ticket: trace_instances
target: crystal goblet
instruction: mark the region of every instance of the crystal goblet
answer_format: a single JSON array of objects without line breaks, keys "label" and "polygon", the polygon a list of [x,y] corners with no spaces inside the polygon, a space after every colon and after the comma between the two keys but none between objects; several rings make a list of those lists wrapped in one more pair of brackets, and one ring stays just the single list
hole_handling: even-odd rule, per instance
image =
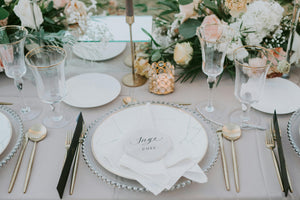
[{"label": "crystal goblet", "polygon": [[235,85],[234,94],[236,98],[240,101],[242,105],[242,109],[235,110],[230,116],[230,120],[238,124],[242,127],[251,127],[248,125],[257,125],[258,121],[259,121],[255,115],[251,116],[250,113],[251,106],[254,102],[258,102],[263,92],[267,73],[269,68],[271,65],[274,58],[271,52],[263,47],[255,46],[243,46],[236,49],[233,53],[234,60],[236,72],[235,81]]},{"label": "crystal goblet", "polygon": [[22,90],[24,85],[22,77],[26,74],[26,68],[24,60],[24,45],[26,37],[28,33],[25,27],[20,26],[10,25],[1,27],[0,28],[0,57],[3,63],[5,71],[6,76],[14,79],[14,83],[18,90],[22,101],[22,106],[20,110],[20,114],[23,120],[31,120],[37,117],[40,113],[40,109],[36,105],[28,106],[25,101]]},{"label": "crystal goblet", "polygon": [[63,127],[68,124],[70,120],[70,116],[66,113],[62,114],[60,111],[60,103],[66,94],[65,74],[64,69],[65,61],[66,57],[66,53],[64,49],[56,46],[43,46],[34,49],[27,53],[25,58],[26,62],[31,69],[33,73],[35,79],[37,91],[39,98],[44,102],[50,104],[53,112],[42,121],[47,127],[54,128],[59,128]]},{"label": "crystal goblet", "polygon": [[201,44],[202,60],[202,70],[207,76],[207,81],[209,88],[208,101],[202,102],[197,105],[197,110],[201,113],[209,117],[216,116],[216,111],[220,112],[221,105],[216,109],[213,103],[213,88],[216,81],[216,77],[220,75],[223,71],[223,67],[227,48],[231,41],[234,32],[232,28],[227,25],[219,24],[207,24],[197,28],[196,33],[199,39]]}]

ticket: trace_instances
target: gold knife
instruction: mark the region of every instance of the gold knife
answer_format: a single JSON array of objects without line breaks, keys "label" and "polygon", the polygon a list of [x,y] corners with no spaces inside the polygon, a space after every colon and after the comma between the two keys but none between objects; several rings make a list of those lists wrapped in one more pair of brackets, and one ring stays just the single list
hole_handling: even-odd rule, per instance
[{"label": "gold knife", "polygon": [[83,143],[83,139],[86,128],[85,124],[83,124],[82,134],[81,135],[79,139],[79,143],[75,153],[75,160],[74,162],[72,174],[71,181],[70,189],[69,194],[72,195],[73,193],[76,179],[78,168],[79,157],[81,145]]},{"label": "gold knife", "polygon": [[13,105],[13,103],[7,102],[0,102],[0,105]]}]

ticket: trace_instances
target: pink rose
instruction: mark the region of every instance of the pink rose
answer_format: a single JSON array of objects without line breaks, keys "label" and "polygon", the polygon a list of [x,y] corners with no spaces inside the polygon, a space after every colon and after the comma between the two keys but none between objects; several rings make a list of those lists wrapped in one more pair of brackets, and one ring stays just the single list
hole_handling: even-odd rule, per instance
[{"label": "pink rose", "polygon": [[276,65],[277,66],[280,61],[284,60],[286,56],[286,52],[284,51],[282,47],[278,47],[273,49],[272,49],[269,51],[273,54],[274,58],[271,59],[272,64]]},{"label": "pink rose", "polygon": [[8,17],[2,20],[0,20],[0,26],[6,26],[8,22]]},{"label": "pink rose", "polygon": [[253,58],[249,59],[249,66],[252,67],[263,67],[265,66],[267,62],[266,63],[266,59],[262,58]]},{"label": "pink rose", "polygon": [[201,25],[201,34],[202,38],[208,41],[210,41],[214,42],[219,39],[222,34],[222,32],[223,28],[219,26],[221,23],[221,22],[216,15],[213,14],[213,15],[206,16],[203,21]]},{"label": "pink rose", "polygon": [[62,8],[65,7],[66,4],[70,2],[70,0],[53,0],[54,6],[52,6],[56,9]]},{"label": "pink rose", "polygon": [[205,17],[201,25],[202,26],[206,25],[207,24],[221,24],[221,22],[217,16],[213,14],[211,15],[209,15]]}]

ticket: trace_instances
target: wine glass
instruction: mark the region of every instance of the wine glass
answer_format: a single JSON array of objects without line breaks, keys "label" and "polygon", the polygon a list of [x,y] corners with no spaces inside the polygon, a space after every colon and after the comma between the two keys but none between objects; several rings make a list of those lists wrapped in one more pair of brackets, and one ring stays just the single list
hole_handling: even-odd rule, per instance
[{"label": "wine glass", "polygon": [[235,81],[235,85],[234,94],[237,99],[241,102],[242,106],[242,110],[238,109],[231,113],[230,120],[238,124],[243,128],[250,127],[249,125],[257,125],[259,121],[255,115],[251,116],[250,112],[251,104],[258,102],[262,94],[268,70],[271,65],[273,60],[275,59],[270,51],[262,47],[256,46],[243,46],[236,49],[233,53],[234,60],[236,72]]},{"label": "wine glass", "polygon": [[6,26],[0,27],[0,57],[3,63],[5,71],[6,76],[14,79],[14,83],[18,90],[22,101],[22,106],[20,110],[20,115],[24,121],[31,120],[37,117],[40,113],[40,109],[36,105],[28,106],[25,101],[22,90],[24,85],[22,77],[26,74],[26,68],[24,60],[24,45],[26,37],[28,33],[25,27],[20,26],[10,25]]},{"label": "wine glass", "polygon": [[60,111],[60,103],[66,94],[66,89],[64,68],[66,56],[66,53],[64,49],[56,46],[43,46],[34,49],[27,53],[25,57],[26,62],[31,69],[33,73],[35,79],[38,95],[41,100],[46,103],[49,103],[52,109],[52,113],[43,120],[43,122],[47,127],[54,128],[59,128],[63,127],[69,123],[71,117],[66,113],[63,115]]},{"label": "wine glass", "polygon": [[233,29],[227,25],[221,24],[207,24],[197,28],[196,33],[199,39],[201,44],[202,60],[202,70],[207,76],[207,81],[209,89],[208,101],[202,102],[196,106],[197,110],[201,113],[206,115],[212,115],[216,116],[216,110],[220,111],[221,105],[216,109],[215,105],[213,105],[213,88],[216,81],[216,77],[220,75],[223,71],[223,67],[227,48],[230,43],[232,39],[233,33]]}]

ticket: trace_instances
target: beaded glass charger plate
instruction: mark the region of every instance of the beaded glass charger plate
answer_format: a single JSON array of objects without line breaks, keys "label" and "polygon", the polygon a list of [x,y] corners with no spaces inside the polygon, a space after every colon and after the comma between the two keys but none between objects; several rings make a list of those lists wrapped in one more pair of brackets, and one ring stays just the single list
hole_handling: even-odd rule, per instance
[{"label": "beaded glass charger plate", "polygon": [[[142,106],[146,104],[146,102],[141,102],[135,104],[122,106],[116,109],[112,110],[93,122],[89,127],[86,133],[82,147],[83,156],[88,166],[99,178],[107,183],[116,187],[137,191],[147,191],[147,189],[145,188],[136,181],[130,179],[123,174],[119,174],[118,169],[111,167],[105,160],[101,158],[101,154],[94,151],[98,149],[93,148],[93,143],[95,146],[95,139],[97,139],[99,135],[99,128],[102,129],[103,124],[111,122],[112,116],[118,115],[118,118],[122,119],[130,113],[134,112]],[[156,111],[161,110],[169,111],[177,114],[188,115],[199,124],[198,128],[202,129],[202,133],[198,133],[202,136],[196,136],[204,139],[203,147],[199,153],[199,165],[206,174],[212,168],[217,159],[219,150],[219,145],[215,127],[208,121],[204,119],[197,113],[187,108],[178,105],[161,102],[150,102]],[[181,188],[191,183],[192,181],[182,177],[170,190]],[[178,122],[174,121],[173,126],[179,128]],[[156,115],[158,113],[152,112]],[[125,123],[124,121],[119,123]]]},{"label": "beaded glass charger plate", "polygon": [[0,155],[0,168],[8,162],[14,155],[15,154],[22,143],[22,141],[24,137],[23,128],[23,124],[21,119],[17,113],[15,111],[8,107],[4,106],[0,106],[0,113],[4,115],[9,121],[11,126],[11,137],[5,149]]},{"label": "beaded glass charger plate", "polygon": [[300,158],[300,109],[293,113],[293,114],[289,120],[288,122],[287,129],[288,138],[292,147]]}]

